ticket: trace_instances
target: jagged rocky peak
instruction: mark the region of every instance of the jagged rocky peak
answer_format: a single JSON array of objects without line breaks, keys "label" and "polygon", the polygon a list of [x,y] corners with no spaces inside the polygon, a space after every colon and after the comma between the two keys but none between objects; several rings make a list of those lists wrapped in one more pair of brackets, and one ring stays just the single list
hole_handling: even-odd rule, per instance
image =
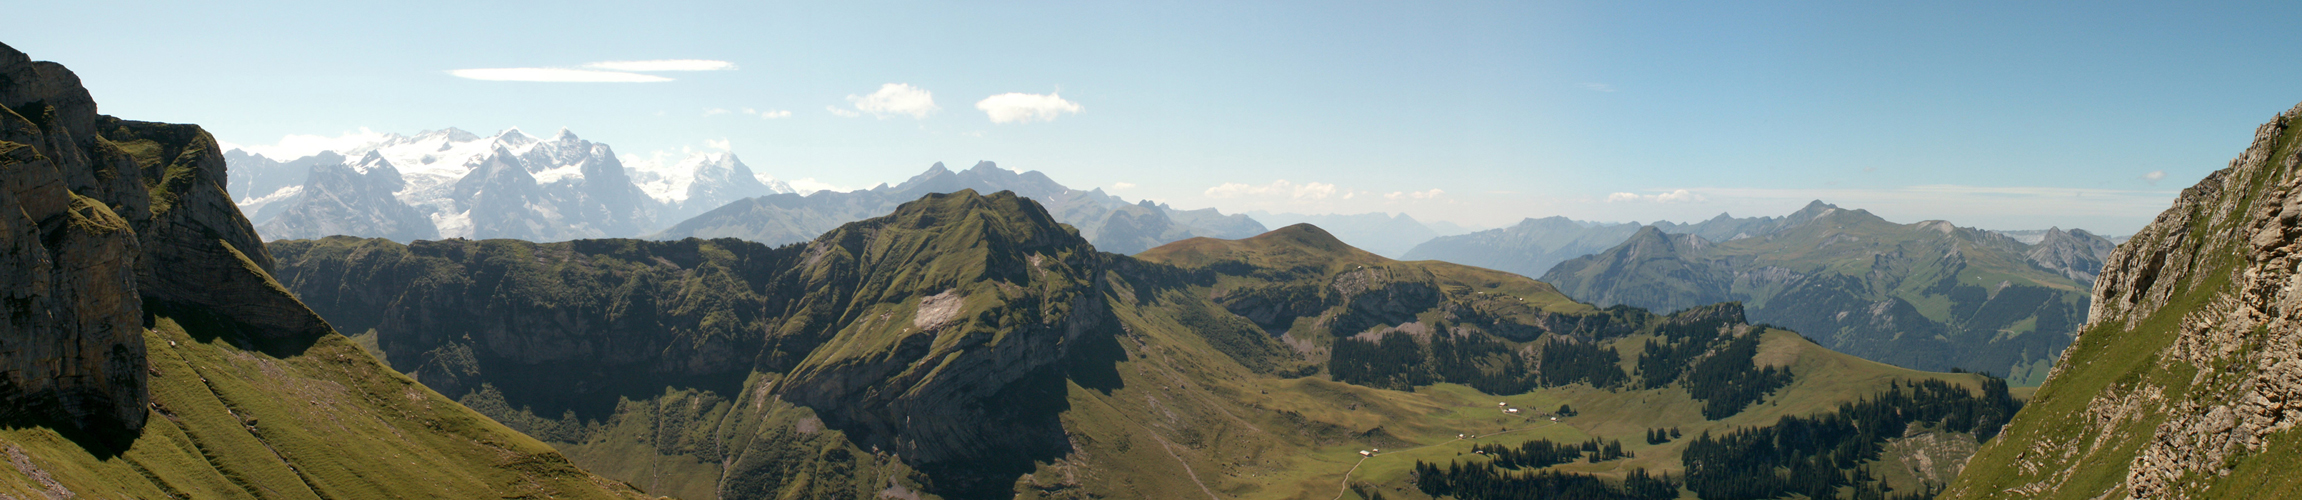
[{"label": "jagged rocky peak", "polygon": [[[2302,108],[2298,105],[2258,128],[2250,146],[2227,166],[2186,189],[2156,219],[2109,253],[2094,284],[2087,328],[2069,349],[2032,404],[2017,415],[2004,438],[1984,446],[1970,469],[2002,472],[1964,475],[1945,492],[1945,498],[2003,498],[2006,492],[2024,491],[2033,496],[2160,498],[2270,498],[2290,495],[2302,473],[2276,443],[2291,442],[2302,412],[2302,308],[2302,289],[2293,286],[2302,254]],[[2077,231],[2048,231],[2037,247],[2076,250]]]},{"label": "jagged rocky peak", "polygon": [[327,327],[262,274],[274,263],[225,190],[225,160],[214,139],[197,126],[130,121],[99,115],[93,99],[72,72],[53,62],[36,62],[5,44],[0,47],[0,145],[0,281],[12,284],[1,294],[12,306],[0,310],[0,388],[0,410],[84,427],[137,429],[143,425],[149,400],[142,319],[147,312],[195,313],[215,318],[247,343],[308,337],[327,332]]}]

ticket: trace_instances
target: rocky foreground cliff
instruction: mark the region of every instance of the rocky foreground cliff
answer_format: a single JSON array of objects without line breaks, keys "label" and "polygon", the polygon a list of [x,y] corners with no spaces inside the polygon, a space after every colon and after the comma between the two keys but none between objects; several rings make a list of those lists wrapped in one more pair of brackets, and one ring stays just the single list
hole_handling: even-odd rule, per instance
[{"label": "rocky foreground cliff", "polygon": [[2302,434],[2292,430],[2302,419],[2302,276],[2295,271],[2302,258],[2302,145],[2302,108],[2297,106],[2259,127],[2252,144],[2226,167],[2185,190],[2171,207],[2109,256],[2094,287],[2089,320],[2028,409],[2019,414],[2001,440],[1983,447],[1974,464],[1945,495],[1957,498],[2283,498],[2302,494]]},{"label": "rocky foreground cliff", "polygon": [[379,364],[332,329],[269,276],[274,262],[227,193],[224,161],[212,137],[197,126],[131,121],[98,114],[95,102],[72,72],[0,45],[0,450],[13,472],[0,472],[0,498],[348,498],[505,496],[634,497],[640,494],[625,484],[589,475],[549,448],[456,404]]}]

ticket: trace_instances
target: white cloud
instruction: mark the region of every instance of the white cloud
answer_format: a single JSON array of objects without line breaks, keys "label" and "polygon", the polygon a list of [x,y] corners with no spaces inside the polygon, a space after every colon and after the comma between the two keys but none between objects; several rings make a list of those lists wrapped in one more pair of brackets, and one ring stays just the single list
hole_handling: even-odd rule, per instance
[{"label": "white cloud", "polygon": [[889,83],[883,85],[879,90],[869,95],[851,95],[847,97],[854,105],[857,110],[883,118],[889,115],[908,115],[916,119],[923,119],[929,114],[940,109],[934,103],[930,92],[907,84]]},{"label": "white cloud", "polygon": [[1386,194],[1385,198],[1392,200],[1400,200],[1404,199],[1421,200],[1437,198],[1445,193],[1441,189],[1434,188],[1424,191],[1394,192]]},{"label": "white cloud", "polygon": [[278,142],[270,145],[245,145],[225,143],[221,145],[224,150],[238,149],[263,156],[276,161],[286,161],[312,155],[322,151],[341,151],[355,148],[384,140],[389,134],[377,132],[363,127],[353,132],[346,132],[334,137],[315,135],[290,134],[285,136]]},{"label": "white cloud", "polygon": [[554,68],[481,68],[450,70],[451,75],[462,78],[487,81],[552,82],[586,82],[635,83],[672,81],[672,78],[628,72]]},{"label": "white cloud", "polygon": [[[741,113],[749,115],[759,116],[763,119],[771,119],[786,118],[792,116],[791,110],[773,110],[763,111],[753,108],[741,108]],[[840,113],[840,110],[833,109],[833,113]]]},{"label": "white cloud", "polygon": [[1115,191],[1125,190],[1133,188],[1137,186],[1136,184],[1128,182],[1118,182],[1112,185],[1112,190]]},{"label": "white cloud", "polygon": [[835,115],[845,117],[857,117],[861,116],[861,113],[854,111],[842,109],[835,106],[826,106],[827,111]]},{"label": "white cloud", "polygon": [[708,116],[731,113],[729,110],[722,108],[712,108],[704,111],[704,115]]},{"label": "white cloud", "polygon": [[707,147],[724,151],[731,151],[731,145],[729,141],[723,138],[715,140],[708,139],[704,142]]},{"label": "white cloud", "polygon": [[799,194],[808,195],[818,191],[829,191],[838,192],[853,191],[854,189],[819,181],[811,177],[787,181],[786,184]]},{"label": "white cloud", "polygon": [[671,59],[668,60],[618,61],[607,61],[588,63],[583,67],[602,70],[647,72],[664,71],[709,71],[738,69],[736,65],[728,61],[689,59]]},{"label": "white cloud", "polygon": [[1684,189],[1677,190],[1649,195],[1643,195],[1627,192],[1619,192],[1608,195],[1605,201],[1612,202],[1647,202],[1664,203],[1697,202],[1707,201],[1705,197],[1700,194]]},{"label": "white cloud", "polygon": [[1340,190],[1333,184],[1314,182],[1297,184],[1281,179],[1265,185],[1252,185],[1228,182],[1206,189],[1203,194],[1211,198],[1280,197],[1295,200],[1322,200],[1340,194],[1351,194],[1344,190]]},{"label": "white cloud", "polygon": [[1082,105],[1060,98],[1059,94],[1045,94],[1006,93],[990,96],[976,103],[977,108],[985,112],[994,123],[1028,123],[1034,121],[1051,121],[1064,113],[1080,113],[1083,109]]},{"label": "white cloud", "polygon": [[2146,173],[2141,176],[2142,179],[2153,185],[2164,178],[2166,174],[2163,170],[2159,170]]},{"label": "white cloud", "polygon": [[1616,92],[1615,88],[1608,84],[1591,82],[1592,83],[1584,83],[1580,85],[1589,90],[1600,92]]}]

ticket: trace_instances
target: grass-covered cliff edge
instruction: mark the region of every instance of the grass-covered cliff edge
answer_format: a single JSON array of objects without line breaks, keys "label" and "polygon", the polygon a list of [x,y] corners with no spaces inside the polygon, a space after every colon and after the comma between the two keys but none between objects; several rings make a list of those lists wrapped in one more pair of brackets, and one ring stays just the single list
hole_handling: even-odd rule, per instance
[{"label": "grass-covered cliff edge", "polygon": [[2285,498],[2301,494],[2302,434],[2291,430],[2302,417],[2302,312],[2302,291],[2293,286],[2302,247],[2302,175],[2302,106],[2261,125],[2252,144],[2226,167],[2184,191],[2171,207],[2111,254],[2094,289],[2090,319],[2027,410],[2019,414],[2000,441],[1984,447],[1969,470],[1945,495],[1952,498]]}]

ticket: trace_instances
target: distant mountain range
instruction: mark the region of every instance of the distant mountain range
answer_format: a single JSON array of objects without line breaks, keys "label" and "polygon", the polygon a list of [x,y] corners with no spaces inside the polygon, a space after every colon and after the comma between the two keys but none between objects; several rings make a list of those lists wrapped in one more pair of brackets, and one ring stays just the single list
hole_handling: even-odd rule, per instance
[{"label": "distant mountain range", "polygon": [[983,161],[964,171],[953,171],[938,163],[901,184],[848,192],[787,193],[739,200],[672,226],[650,238],[663,239],[733,237],[775,245],[807,241],[846,223],[887,214],[899,205],[927,195],[971,189],[985,193],[1009,191],[1041,203],[1057,220],[1072,226],[1100,249],[1128,255],[1165,243],[1200,236],[1233,239],[1249,237],[1266,231],[1264,225],[1242,214],[1225,215],[1213,209],[1181,210],[1148,201],[1130,203],[1100,190],[1082,191],[1061,185],[1038,171],[1018,172],[997,167],[993,162]]},{"label": "distant mountain range", "polygon": [[564,128],[548,140],[534,138],[513,127],[488,138],[451,128],[408,136],[389,134],[374,142],[282,162],[238,150],[226,152],[227,163],[248,174],[235,179],[230,188],[265,238],[306,238],[340,234],[392,238],[398,240],[446,238],[507,238],[546,241],[591,237],[634,236],[657,229],[665,219],[684,217],[744,197],[793,191],[785,183],[758,176],[729,153],[697,154],[666,168],[628,168],[607,144],[583,140]]},{"label": "distant mountain range", "polygon": [[[2015,382],[2037,383],[2087,317],[2087,295],[2105,256],[2116,247],[2106,239],[2080,230],[2048,230],[2034,246],[1995,232],[1957,227],[1941,220],[1898,225],[1861,210],[1844,209],[1817,201],[1786,217],[1753,220],[1722,217],[1691,226],[1644,226],[1607,251],[1562,262],[1541,276],[1571,297],[1603,306],[1618,304],[1667,311],[1726,301],[1744,301],[1752,320],[1786,326],[1838,351],[1908,367],[1931,370],[1958,368],[2011,374]],[[1727,235],[1716,241],[1702,235]]]},{"label": "distant mountain range", "polygon": [[1319,227],[1341,240],[1358,248],[1391,258],[1402,258],[1411,249],[1422,243],[1441,236],[1461,234],[1470,231],[1460,226],[1445,222],[1425,223],[1403,213],[1394,215],[1379,212],[1356,214],[1322,214],[1314,215],[1252,211],[1246,214],[1272,228],[1308,223]]},{"label": "distant mountain range", "polygon": [[237,173],[229,189],[265,239],[291,239],[346,235],[407,241],[444,238],[517,239],[542,242],[601,237],[737,237],[775,245],[809,240],[841,224],[889,213],[896,205],[929,193],[1013,191],[1041,202],[1101,248],[1128,253],[1193,236],[1241,238],[1261,233],[1266,227],[1247,216],[1223,214],[1213,209],[1184,210],[1153,203],[1130,203],[1108,193],[1070,189],[1037,172],[1013,172],[986,161],[959,173],[937,164],[902,184],[848,192],[799,193],[786,183],[753,171],[730,152],[696,153],[673,165],[623,164],[608,145],[583,140],[564,129],[548,140],[535,139],[514,128],[486,138],[452,128],[406,136],[393,134],[359,146],[281,161],[235,149],[224,156]]},{"label": "distant mountain range", "polygon": [[1509,227],[1435,238],[1417,245],[1403,254],[1403,260],[1438,260],[1505,271],[1531,277],[1539,276],[1558,262],[1602,251],[1627,239],[1639,226],[1632,224],[1598,224],[1572,220],[1557,216],[1538,219],[1529,218]]},{"label": "distant mountain range", "polygon": [[[1636,223],[1610,223],[1579,221],[1556,216],[1538,219],[1530,218],[1510,227],[1432,238],[1403,253],[1403,260],[1440,260],[1513,272],[1528,276],[1543,276],[1561,262],[1607,250],[1626,241],[1643,226]],[[2035,247],[2035,252],[2055,252],[2057,248],[2083,247],[2082,251],[2052,255],[2041,253],[2033,258],[2041,265],[2056,267],[2057,272],[2084,281],[2091,281],[2091,270],[2100,267],[2099,256],[2105,255],[2125,237],[2107,237],[2076,229],[2051,228],[2044,230],[1991,231]],[[1816,200],[1805,209],[1785,216],[1739,218],[1723,213],[1709,220],[1693,223],[1655,222],[1650,225],[1664,234],[1697,236],[1708,242],[1717,243],[1770,234],[1805,223],[1815,212],[1815,207],[1828,205]],[[1256,212],[1257,220],[1266,220],[1261,212]]]}]

